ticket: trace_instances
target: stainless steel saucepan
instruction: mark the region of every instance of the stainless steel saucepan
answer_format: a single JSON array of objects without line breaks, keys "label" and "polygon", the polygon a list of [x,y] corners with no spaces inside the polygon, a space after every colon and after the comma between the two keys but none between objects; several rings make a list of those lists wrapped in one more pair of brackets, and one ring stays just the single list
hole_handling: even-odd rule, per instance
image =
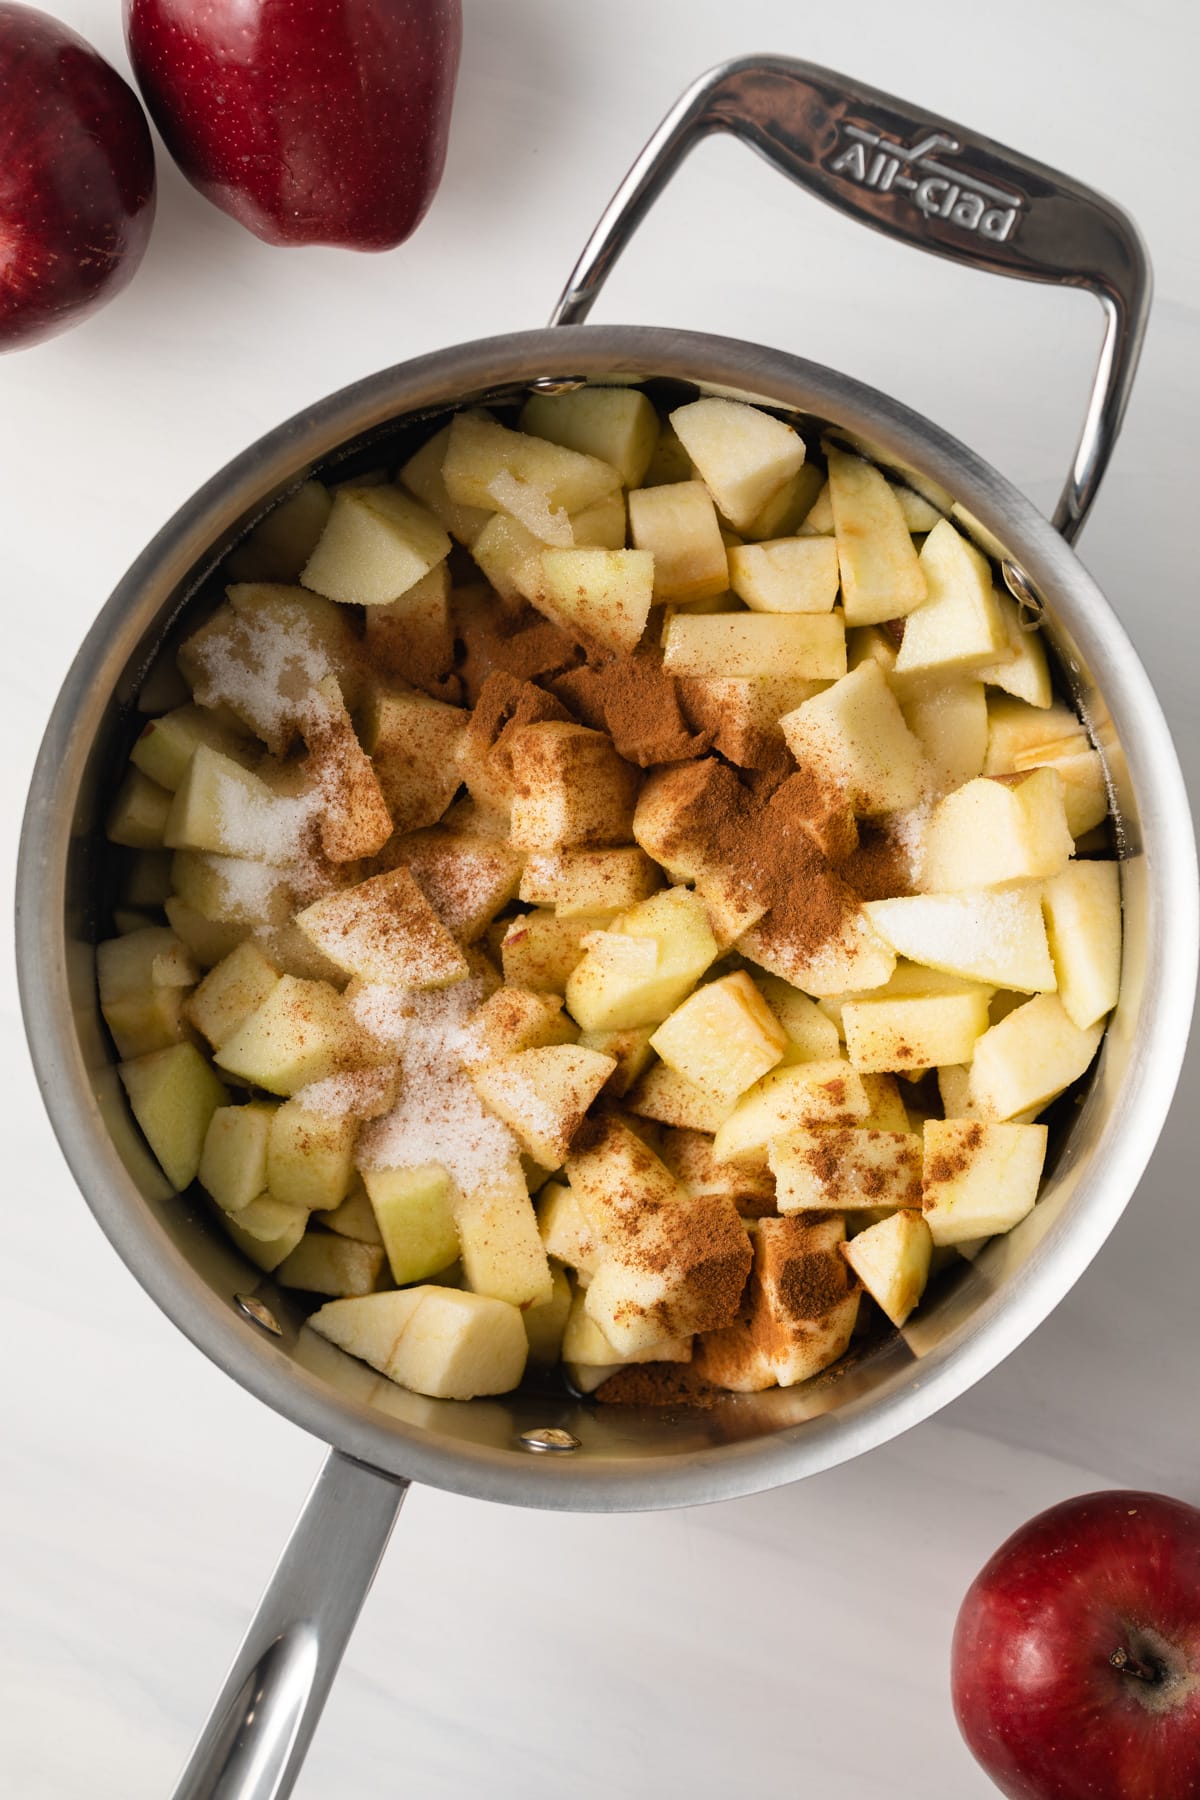
[{"label": "stainless steel saucepan", "polygon": [[[1162,1125],[1184,1054],[1198,950],[1195,848],[1177,759],[1156,699],[1122,627],[1069,547],[1095,495],[1127,400],[1149,301],[1147,262],[1132,222],[1102,196],[965,129],[804,62],[762,56],[713,69],[684,96],[639,157],[585,250],[549,328],[469,343],[385,370],[282,424],[214,477],[158,534],[101,611],[61,689],[36,767],[23,833],[18,892],[18,950],[26,1026],[46,1104],[73,1174],[118,1253],[177,1326],[231,1377],[333,1447],[179,1785],[178,1796],[270,1800],[289,1792],[410,1479],[490,1500],[545,1508],[628,1510],[699,1504],[786,1483],[862,1453],[936,1411],[990,1370],[1044,1319],[1095,1254],[1133,1193]],[[169,1193],[128,1116],[96,1005],[92,944],[109,930],[104,810],[137,724],[136,697],[156,652],[227,551],[273,503],[312,472],[349,473],[418,440],[445,408],[613,376],[653,379],[764,402],[954,496],[957,521],[989,551],[1054,650],[1060,674],[1106,758],[1123,862],[1126,956],[1121,1000],[1088,1092],[1053,1149],[1044,1198],[1022,1226],[943,1279],[913,1322],[833,1378],[668,1416],[523,1394],[465,1404],[428,1400],[395,1387],[305,1329],[295,1299],[247,1266],[192,1199]],[[844,375],[759,345],[695,333],[581,324],[620,249],[691,146],[714,131],[734,133],[809,192],[892,237],[980,269],[1091,290],[1104,308],[1103,348],[1077,454],[1052,523],[990,466],[922,417]]]}]

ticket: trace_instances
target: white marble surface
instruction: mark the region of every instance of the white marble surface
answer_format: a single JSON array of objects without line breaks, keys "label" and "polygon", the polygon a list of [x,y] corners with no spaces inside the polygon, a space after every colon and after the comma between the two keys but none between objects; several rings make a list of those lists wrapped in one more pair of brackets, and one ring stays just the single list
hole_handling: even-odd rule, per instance
[{"label": "white marble surface", "polygon": [[[447,178],[431,217],[411,246],[387,258],[267,249],[204,204],[162,159],[160,216],[146,266],[120,303],[72,336],[0,364],[0,474],[6,641],[0,668],[4,856],[11,859],[28,770],[60,676],[101,599],[153,530],[226,457],[296,407],[388,361],[463,339],[541,322],[600,206],[644,137],[686,82],[717,58],[761,48],[806,55],[959,117],[1115,194],[1140,218],[1156,262],[1159,291],[1139,388],[1084,551],[1157,680],[1191,776],[1200,772],[1194,498],[1200,387],[1200,249],[1189,185],[1199,147],[1190,74],[1200,42],[1187,0],[1015,0],[1000,12],[930,0],[817,8],[782,0],[466,1],[467,45]],[[841,1800],[963,1800],[993,1792],[957,1740],[946,1693],[948,1639],[960,1592],[997,1541],[1035,1509],[1089,1485],[1146,1484],[1200,1500],[1194,1417],[1199,1226],[1189,1117],[1200,1098],[1194,1066],[1143,1189],[1107,1248],[1048,1325],[975,1391],[903,1440],[804,1486],[706,1510],[640,1518],[545,1517],[414,1492],[363,1618],[298,1791],[309,1800],[711,1796],[819,1792]],[[320,1456],[318,1446],[235,1388],[184,1342],[128,1277],[92,1223],[57,1153],[28,1072],[9,967],[2,999],[7,1210],[2,1264],[0,1788],[34,1800],[133,1800],[167,1793]],[[888,245],[809,203],[735,145],[699,151],[614,279],[597,316],[713,329],[790,347],[886,387],[968,439],[1045,505],[1056,495],[1098,338],[1089,300],[984,280]],[[58,0],[57,10],[122,63],[113,0]]]}]

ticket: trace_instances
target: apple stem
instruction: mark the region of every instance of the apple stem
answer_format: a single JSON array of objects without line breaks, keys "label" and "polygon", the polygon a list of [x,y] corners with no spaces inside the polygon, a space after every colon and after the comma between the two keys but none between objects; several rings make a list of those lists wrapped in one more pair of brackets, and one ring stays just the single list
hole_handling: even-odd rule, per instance
[{"label": "apple stem", "polygon": [[1112,1667],[1122,1673],[1149,1684],[1158,1683],[1162,1677],[1162,1668],[1157,1664],[1140,1660],[1132,1656],[1124,1648],[1119,1648],[1111,1654],[1109,1660]]}]

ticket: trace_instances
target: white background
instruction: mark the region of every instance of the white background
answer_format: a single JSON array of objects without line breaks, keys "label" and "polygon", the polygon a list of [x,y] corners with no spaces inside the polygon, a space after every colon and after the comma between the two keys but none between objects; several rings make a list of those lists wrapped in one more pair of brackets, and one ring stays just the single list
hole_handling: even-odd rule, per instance
[{"label": "white background", "polygon": [[[959,119],[1113,193],[1141,221],[1157,267],[1157,299],[1138,391],[1083,551],[1155,677],[1192,780],[1199,771],[1195,517],[1200,374],[1200,259],[1194,194],[1196,15],[1188,0],[1012,0],[1002,9],[935,0],[814,6],[787,0],[466,0],[466,46],[446,179],[431,215],[411,244],[386,257],[266,248],[199,198],[161,155],[159,217],[146,263],[126,295],[75,334],[0,362],[0,509],[5,635],[0,665],[0,780],[8,859],[43,720],[80,636],[105,595],[153,530],[225,459],[300,405],[384,364],[459,340],[540,324],[614,182],[678,91],[714,60],[759,49],[809,56]],[[807,1485],[707,1510],[639,1518],[533,1515],[415,1491],[368,1604],[298,1790],[307,1800],[775,1796],[817,1791],[836,1800],[963,1800],[993,1792],[958,1742],[947,1698],[947,1646],[960,1593],[997,1542],[1036,1508],[1095,1485],[1147,1485],[1200,1501],[1195,1419],[1200,1221],[1196,1203],[1194,1066],[1150,1174],[1107,1248],[1049,1324],[973,1393],[899,1442]],[[234,1387],[159,1316],[99,1236],[56,1151],[27,1067],[11,974],[4,968],[5,1083],[0,1532],[8,1565],[0,1614],[0,1786],[25,1800],[133,1800],[167,1793],[319,1459],[319,1447]],[[1090,299],[976,277],[888,244],[809,202],[743,149],[724,141],[699,150],[615,275],[596,317],[709,329],[793,349],[884,387],[968,440],[1045,506],[1054,501],[1077,428],[1100,322]],[[57,0],[57,10],[124,68],[115,0]]]}]

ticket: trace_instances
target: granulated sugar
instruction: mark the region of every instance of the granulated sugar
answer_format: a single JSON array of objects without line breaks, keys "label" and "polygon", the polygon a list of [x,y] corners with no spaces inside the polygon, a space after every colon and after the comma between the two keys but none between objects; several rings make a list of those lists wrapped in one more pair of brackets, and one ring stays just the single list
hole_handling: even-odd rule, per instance
[{"label": "granulated sugar", "polygon": [[345,995],[355,1021],[379,1041],[401,1047],[408,1032],[413,995],[401,987],[378,983],[362,983]]},{"label": "granulated sugar", "polygon": [[458,1052],[467,1018],[487,998],[491,985],[484,976],[474,976],[443,989],[402,995],[408,1027],[400,1053],[400,1094],[397,1104],[386,1116],[363,1128],[356,1153],[361,1168],[378,1169],[439,1164],[444,1167],[466,1194],[486,1184],[518,1155],[517,1143],[506,1126],[485,1111],[461,1065]]},{"label": "granulated sugar", "polygon": [[319,1116],[333,1119],[351,1117],[367,1120],[380,1117],[389,1111],[394,1102],[396,1089],[396,1074],[393,1068],[355,1070],[326,1078],[301,1088],[294,1097],[298,1106]]},{"label": "granulated sugar", "polygon": [[323,679],[337,673],[329,647],[299,612],[282,613],[266,609],[218,614],[212,625],[198,633],[188,646],[195,683],[195,699],[204,706],[228,705],[277,751],[284,750],[296,731],[299,715],[308,697]]}]

